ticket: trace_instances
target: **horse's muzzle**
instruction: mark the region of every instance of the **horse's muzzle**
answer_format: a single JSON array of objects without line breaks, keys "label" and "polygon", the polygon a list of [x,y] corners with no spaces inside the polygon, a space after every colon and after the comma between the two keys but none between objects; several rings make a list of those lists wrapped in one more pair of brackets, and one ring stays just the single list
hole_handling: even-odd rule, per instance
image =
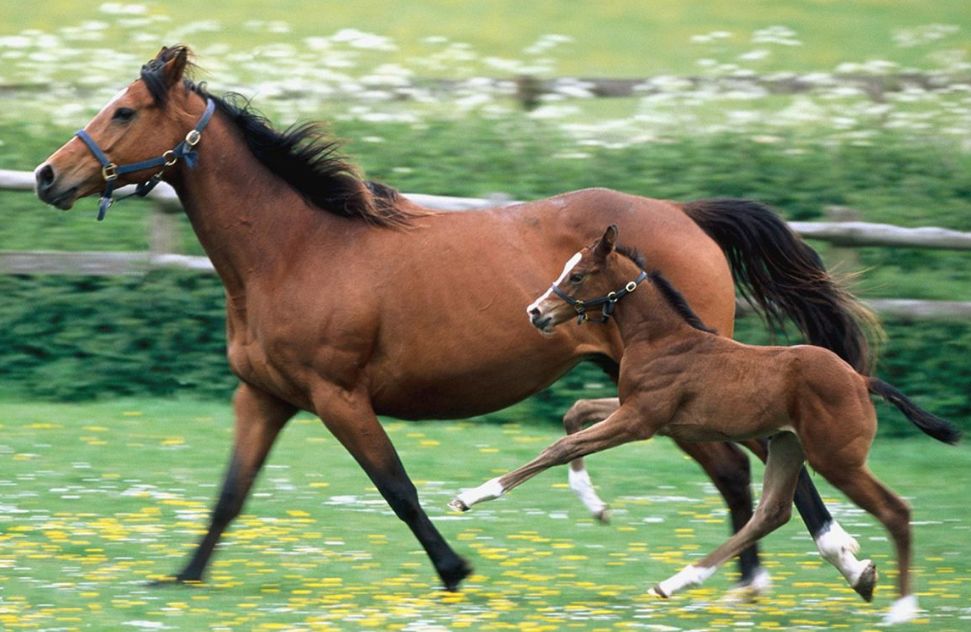
[{"label": "horse's muzzle", "polygon": [[61,189],[58,185],[57,176],[53,168],[49,163],[44,163],[35,172],[35,191],[39,199],[62,210],[70,209],[77,197],[78,187],[74,186],[66,189]]}]

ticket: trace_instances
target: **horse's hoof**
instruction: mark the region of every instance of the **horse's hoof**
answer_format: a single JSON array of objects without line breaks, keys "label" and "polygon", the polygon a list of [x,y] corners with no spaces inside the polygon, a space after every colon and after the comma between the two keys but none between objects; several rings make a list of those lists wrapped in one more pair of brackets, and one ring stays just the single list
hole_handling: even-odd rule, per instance
[{"label": "horse's hoof", "polygon": [[852,588],[866,601],[871,603],[875,587],[878,580],[878,574],[874,563],[870,560],[863,560],[867,565]]},{"label": "horse's hoof", "polygon": [[665,594],[659,584],[652,587],[647,591],[649,595],[658,597],[664,599],[668,599],[669,595]]},{"label": "horse's hoof", "polygon": [[911,621],[917,617],[919,613],[918,601],[916,595],[911,594],[897,599],[892,605],[882,622],[885,625],[893,625],[906,622]]},{"label": "horse's hoof", "polygon": [[193,587],[202,585],[201,579],[193,578],[186,578],[178,576],[173,576],[149,581],[146,585],[150,588],[162,588],[172,586],[182,586]]},{"label": "horse's hoof", "polygon": [[605,506],[604,508],[597,512],[593,514],[594,518],[602,525],[608,525],[610,521],[610,513],[609,508]]},{"label": "horse's hoof", "polygon": [[457,497],[448,503],[448,507],[452,510],[458,512],[465,512],[470,509],[468,505]]},{"label": "horse's hoof", "polygon": [[462,581],[472,573],[473,569],[469,563],[464,558],[458,558],[459,563],[452,568],[441,571],[440,576],[444,584],[445,589],[450,592],[454,592],[458,591],[459,585]]}]

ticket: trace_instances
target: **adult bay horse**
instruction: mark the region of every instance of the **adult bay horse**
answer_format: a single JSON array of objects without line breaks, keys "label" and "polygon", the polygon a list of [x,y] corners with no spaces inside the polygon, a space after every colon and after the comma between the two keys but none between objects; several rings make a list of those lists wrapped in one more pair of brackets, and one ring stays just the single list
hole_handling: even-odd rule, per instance
[{"label": "adult bay horse", "polygon": [[[472,213],[434,213],[413,204],[389,188],[361,180],[313,124],[280,132],[233,98],[217,98],[187,78],[188,48],[165,48],[73,138],[36,169],[37,193],[42,200],[66,210],[79,198],[101,192],[100,215],[107,211],[115,186],[138,182],[143,193],[161,179],[173,185],[198,237],[226,288],[228,363],[241,382],[234,396],[235,436],[231,460],[208,530],[176,581],[200,581],[219,537],[238,513],[279,432],[298,409],[312,411],[355,458],[400,519],[413,531],[447,588],[454,589],[471,570],[439,534],[419,504],[417,493],[376,415],[413,419],[467,417],[501,409],[547,387],[581,360],[594,359],[615,377],[623,346],[615,328],[564,327],[552,343],[542,340],[521,317],[522,306],[541,289],[566,257],[598,234],[604,224],[615,223],[684,291],[700,314],[727,336],[732,333],[735,303],[734,276],[771,320],[793,319],[811,341],[834,349],[858,367],[865,368],[867,312],[826,274],[817,256],[766,207],[745,201],[708,201],[682,205],[603,190],[578,191],[527,204]],[[736,529],[751,516],[747,459],[728,442],[681,446],[702,465],[727,499]],[[856,543],[834,522],[805,476],[796,501],[825,557],[834,561],[851,558]],[[753,548],[743,558],[743,580],[760,575]]]},{"label": "adult bay horse", "polygon": [[[764,347],[747,345],[719,336],[702,322],[675,287],[660,272],[646,272],[644,258],[634,250],[617,248],[618,227],[611,224],[600,239],[571,257],[553,286],[526,308],[532,325],[547,335],[575,317],[586,318],[590,309],[600,306],[604,323],[614,314],[625,348],[618,384],[621,405],[607,419],[552,444],[526,465],[457,496],[449,506],[464,512],[474,504],[501,496],[549,467],[629,442],[664,435],[684,441],[739,440],[770,436],[762,497],[750,522],[715,551],[653,587],[652,593],[665,598],[689,586],[700,585],[728,559],[788,521],[799,471],[805,460],[860,507],[883,523],[894,542],[898,561],[898,596],[884,622],[901,623],[917,616],[917,600],[910,581],[911,542],[910,511],[902,499],[877,480],[867,467],[867,456],[876,432],[876,413],[868,394],[878,394],[896,407],[923,432],[945,443],[957,443],[961,433],[949,422],[923,410],[887,382],[860,374],[834,353],[816,346]],[[876,579],[875,566],[867,559],[859,567],[853,587],[869,602]]]}]

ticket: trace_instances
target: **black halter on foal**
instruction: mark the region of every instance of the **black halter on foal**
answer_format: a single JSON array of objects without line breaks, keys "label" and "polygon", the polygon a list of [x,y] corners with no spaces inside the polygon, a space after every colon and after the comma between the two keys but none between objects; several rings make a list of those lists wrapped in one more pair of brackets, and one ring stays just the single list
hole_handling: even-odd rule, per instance
[{"label": "black halter on foal", "polygon": [[[553,292],[560,298],[574,308],[578,315],[577,323],[581,324],[585,321],[600,323],[607,323],[613,313],[615,304],[622,298],[635,290],[639,284],[649,276],[643,269],[638,276],[619,290],[610,292],[604,296],[587,300],[576,299],[567,294],[554,283],[551,287]],[[602,306],[601,312],[602,318],[598,321],[592,321],[587,312],[588,308]]]},{"label": "black halter on foal", "polygon": [[189,168],[194,168],[199,160],[195,147],[201,139],[201,133],[209,123],[216,106],[212,99],[207,99],[206,109],[193,129],[187,133],[185,139],[173,148],[164,152],[161,156],[134,163],[119,166],[112,162],[88,133],[82,129],[74,134],[82,140],[101,165],[101,172],[106,184],[99,202],[98,222],[103,220],[108,209],[114,201],[113,194],[118,176],[148,169],[161,168],[152,177],[136,185],[136,191],[131,195],[145,196],[160,182],[164,169],[175,164],[180,159],[184,159]]}]

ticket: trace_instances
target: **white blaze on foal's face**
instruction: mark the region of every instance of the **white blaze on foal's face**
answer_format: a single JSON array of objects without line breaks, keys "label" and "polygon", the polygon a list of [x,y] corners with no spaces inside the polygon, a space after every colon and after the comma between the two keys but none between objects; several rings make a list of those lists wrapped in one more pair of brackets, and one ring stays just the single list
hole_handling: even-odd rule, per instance
[{"label": "white blaze on foal's face", "polygon": [[[582,258],[582,252],[577,252],[567,261],[559,277],[551,284],[559,286],[564,282]],[[527,313],[531,316],[534,309],[539,309],[542,315],[544,312],[543,307],[543,303],[549,299],[552,294],[552,286],[545,291],[546,292],[527,307]]]}]

